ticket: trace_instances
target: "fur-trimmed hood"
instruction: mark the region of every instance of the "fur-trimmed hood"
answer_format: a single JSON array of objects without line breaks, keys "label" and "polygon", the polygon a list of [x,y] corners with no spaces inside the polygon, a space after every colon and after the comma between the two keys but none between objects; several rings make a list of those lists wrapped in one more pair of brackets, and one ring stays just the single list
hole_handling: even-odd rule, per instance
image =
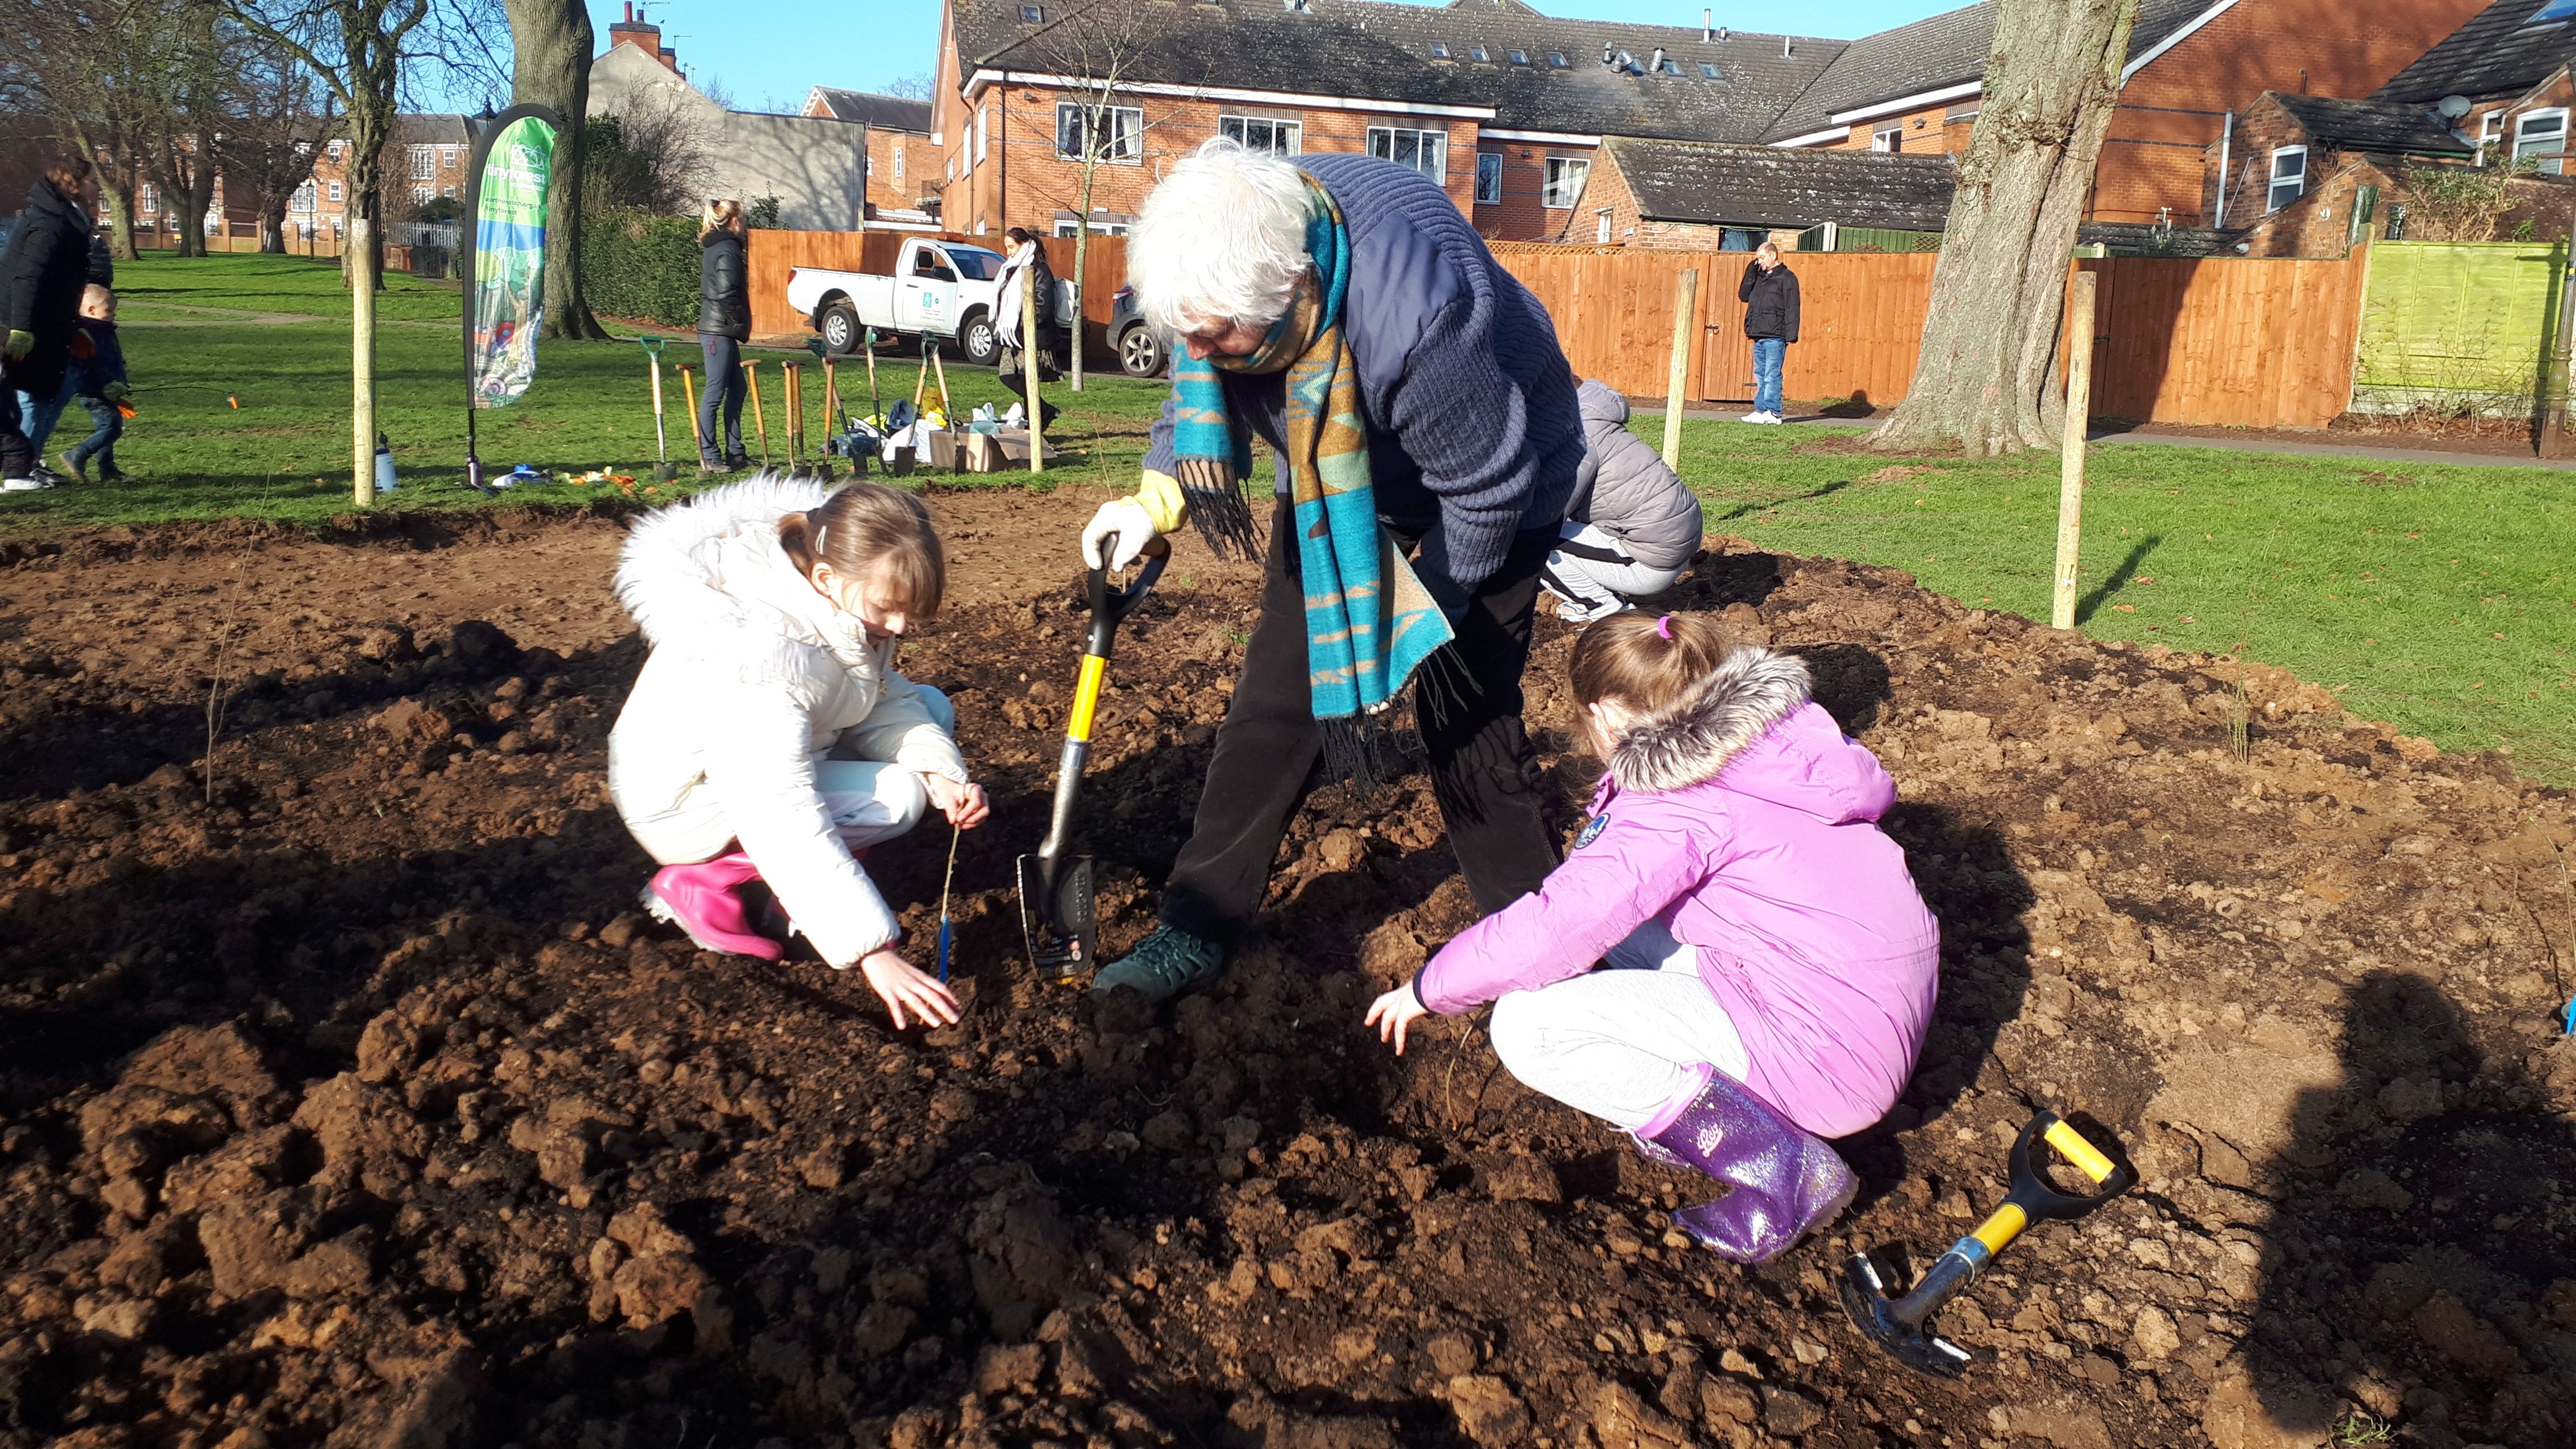
[{"label": "fur-trimmed hood", "polygon": [[767,640],[822,649],[850,668],[874,669],[880,666],[858,621],[831,606],[797,570],[778,540],[781,519],[819,507],[832,491],[820,482],[763,474],[653,512],[632,528],[624,547],[614,585],[617,596],[656,648],[675,646],[738,652]]},{"label": "fur-trimmed hood", "polygon": [[1610,775],[1620,789],[1644,792],[1673,791],[1717,778],[1740,752],[1812,699],[1811,675],[1802,659],[1761,648],[1739,648],[1698,685],[1673,703],[1636,719],[1621,733],[1611,752]]}]

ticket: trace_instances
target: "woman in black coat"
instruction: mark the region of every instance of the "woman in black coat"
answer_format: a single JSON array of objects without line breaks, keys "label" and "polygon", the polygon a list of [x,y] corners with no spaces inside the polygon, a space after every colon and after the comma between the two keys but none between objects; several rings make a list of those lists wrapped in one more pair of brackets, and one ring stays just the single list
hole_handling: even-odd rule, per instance
[{"label": "woman in black coat", "polygon": [[[738,200],[710,200],[703,211],[700,244],[702,248],[701,307],[698,325],[705,367],[706,389],[699,406],[699,436],[702,473],[749,466],[741,436],[740,418],[748,386],[740,358],[740,344],[751,337],[745,224]],[[720,402],[724,447],[718,451]]]},{"label": "woman in black coat", "polygon": [[31,188],[21,217],[0,260],[0,309],[5,309],[6,341],[0,352],[0,489],[18,493],[52,486],[52,478],[41,469],[37,448],[21,429],[20,394],[49,401],[60,391],[78,326],[78,310],[90,267],[94,198],[86,172],[67,164],[52,168]]}]

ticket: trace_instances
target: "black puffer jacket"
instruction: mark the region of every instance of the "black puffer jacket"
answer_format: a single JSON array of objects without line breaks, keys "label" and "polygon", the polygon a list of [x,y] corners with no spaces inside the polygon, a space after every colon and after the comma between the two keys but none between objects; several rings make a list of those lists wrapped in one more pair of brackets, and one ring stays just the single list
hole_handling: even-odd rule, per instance
[{"label": "black puffer jacket", "polygon": [[1739,286],[1739,299],[1747,304],[1744,324],[1746,336],[1757,339],[1775,337],[1791,343],[1798,341],[1800,316],[1799,284],[1795,275],[1785,263],[1766,273],[1757,262],[1749,262]]},{"label": "black puffer jacket", "polygon": [[702,238],[701,310],[697,330],[743,341],[751,337],[751,309],[748,291],[746,240],[740,233],[720,229]]},{"label": "black puffer jacket", "polygon": [[0,257],[0,306],[5,306],[5,329],[32,333],[36,343],[27,358],[0,364],[0,376],[12,388],[47,397],[59,388],[78,324],[79,302],[87,281],[94,225],[78,201],[42,178],[31,188],[21,217]]}]

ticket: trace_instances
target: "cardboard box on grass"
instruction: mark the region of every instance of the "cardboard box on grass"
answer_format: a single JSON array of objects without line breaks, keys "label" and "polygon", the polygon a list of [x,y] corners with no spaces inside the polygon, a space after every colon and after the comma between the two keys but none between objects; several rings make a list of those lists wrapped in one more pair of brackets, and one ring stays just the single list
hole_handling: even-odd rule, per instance
[{"label": "cardboard box on grass", "polygon": [[[966,434],[965,467],[968,472],[997,472],[1026,467],[1029,454],[1028,434],[1025,430]],[[1042,439],[1043,457],[1050,462],[1060,456],[1059,449]]]}]

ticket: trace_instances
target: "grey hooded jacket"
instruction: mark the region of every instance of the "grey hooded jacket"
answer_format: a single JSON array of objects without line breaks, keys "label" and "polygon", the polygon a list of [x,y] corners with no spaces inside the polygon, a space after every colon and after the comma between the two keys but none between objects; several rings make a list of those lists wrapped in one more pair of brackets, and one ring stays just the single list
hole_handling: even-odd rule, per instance
[{"label": "grey hooded jacket", "polygon": [[1687,562],[1700,545],[1703,531],[1702,504],[1653,448],[1626,428],[1630,408],[1623,396],[1597,379],[1586,379],[1577,391],[1587,450],[1576,471],[1576,487],[1567,517],[1613,536],[1637,562],[1656,568],[1676,568]]}]

